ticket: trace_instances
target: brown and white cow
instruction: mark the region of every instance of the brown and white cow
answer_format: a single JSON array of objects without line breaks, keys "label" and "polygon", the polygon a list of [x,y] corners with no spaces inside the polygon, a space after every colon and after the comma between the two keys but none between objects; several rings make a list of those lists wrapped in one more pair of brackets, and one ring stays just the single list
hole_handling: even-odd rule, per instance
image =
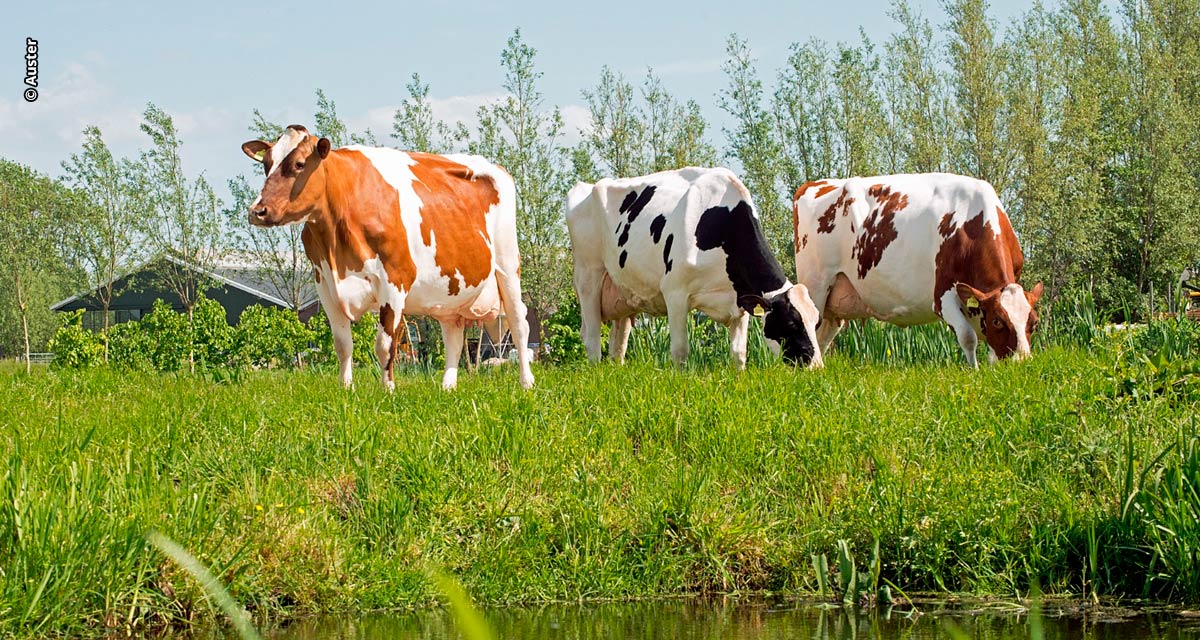
[{"label": "brown and white cow", "polygon": [[266,180],[260,196],[249,208],[249,223],[263,227],[303,223],[303,248],[313,265],[318,292],[332,330],[343,386],[351,383],[352,339],[351,324],[368,311],[378,311],[380,322],[375,347],[386,389],[394,389],[393,369],[402,314],[432,316],[441,322],[446,352],[442,388],[455,388],[465,322],[491,322],[504,308],[519,356],[521,386],[529,389],[535,382],[529,365],[527,311],[521,297],[513,179],[502,168],[474,155],[445,156],[360,146],[332,149],[330,140],[310,135],[304,127],[292,124],[274,144],[256,139],[241,145],[245,154],[264,163]]},{"label": "brown and white cow", "polygon": [[793,202],[797,280],[806,285],[823,318],[816,337],[823,354],[847,319],[872,317],[904,327],[942,320],[953,328],[969,365],[975,367],[977,338],[985,338],[991,359],[1029,356],[1031,335],[1039,319],[1034,307],[1043,292],[1040,282],[1028,293],[1018,283],[1023,265],[1023,253],[994,188],[987,182],[963,176],[940,173],[810,181],[796,191]]}]

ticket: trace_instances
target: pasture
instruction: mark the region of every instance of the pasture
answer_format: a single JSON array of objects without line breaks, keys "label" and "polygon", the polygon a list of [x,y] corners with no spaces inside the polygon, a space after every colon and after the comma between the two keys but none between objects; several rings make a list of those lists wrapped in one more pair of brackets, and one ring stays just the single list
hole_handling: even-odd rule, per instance
[{"label": "pasture", "polygon": [[[426,572],[435,567],[455,574],[477,600],[491,604],[650,598],[690,594],[811,593],[818,588],[811,555],[834,553],[841,539],[862,559],[879,540],[883,577],[905,590],[1017,596],[1032,587],[1063,594],[1122,594],[1181,599],[1199,598],[1200,460],[1194,337],[1173,324],[1132,334],[1095,335],[1088,348],[1064,345],[1067,329],[1049,330],[1032,359],[967,371],[945,329],[912,330],[906,343],[890,330],[851,329],[822,372],[799,370],[771,361],[753,344],[750,369],[732,372],[719,340],[682,372],[644,355],[663,331],[635,329],[631,365],[536,366],[537,387],[522,391],[513,367],[462,375],[457,392],[443,393],[432,370],[400,376],[391,396],[361,367],[353,390],[338,388],[334,371],[251,371],[242,376],[133,373],[108,369],[0,371],[0,443],[0,630],[7,634],[91,633],[188,625],[215,615],[195,583],[145,541],[148,531],[161,531],[201,558],[255,616],[276,618],[315,613],[406,609],[437,603]],[[909,356],[892,350],[900,343],[919,346]]]}]

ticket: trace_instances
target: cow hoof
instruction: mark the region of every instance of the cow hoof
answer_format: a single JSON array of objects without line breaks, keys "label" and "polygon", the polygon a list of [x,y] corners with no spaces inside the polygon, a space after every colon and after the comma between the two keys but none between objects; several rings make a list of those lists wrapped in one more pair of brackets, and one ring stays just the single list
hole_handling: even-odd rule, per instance
[{"label": "cow hoof", "polygon": [[533,375],[526,376],[522,375],[520,382],[522,388],[527,390],[533,388],[535,381]]}]

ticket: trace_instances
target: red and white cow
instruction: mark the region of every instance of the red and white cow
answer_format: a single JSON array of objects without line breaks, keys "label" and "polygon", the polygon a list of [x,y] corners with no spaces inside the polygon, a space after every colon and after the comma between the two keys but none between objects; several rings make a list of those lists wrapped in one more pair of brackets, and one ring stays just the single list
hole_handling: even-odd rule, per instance
[{"label": "red and white cow", "polygon": [[817,312],[803,285],[792,285],[766,243],[749,192],[731,171],[724,169],[687,168],[634,178],[605,179],[593,184],[579,183],[568,193],[567,220],[575,266],[574,283],[581,306],[583,343],[590,359],[599,361],[601,324],[611,320],[610,357],[622,362],[634,313],[668,315],[672,357],[682,367],[688,356],[688,315],[696,308],[731,330],[731,352],[736,366],[745,367],[749,313],[757,307],[765,309],[764,336],[782,346],[783,357],[790,362],[821,367],[821,357],[814,349]]},{"label": "red and white cow", "polygon": [[847,319],[871,317],[905,327],[942,319],[953,328],[970,367],[977,366],[975,353],[978,337],[985,338],[991,359],[1029,356],[1030,338],[1039,320],[1034,308],[1043,291],[1040,282],[1028,293],[1018,284],[1024,256],[994,188],[985,181],[953,174],[921,174],[820,180],[807,183],[796,191],[793,202],[797,280],[807,285],[822,318],[817,338],[823,354]]},{"label": "red and white cow", "polygon": [[304,223],[302,241],[313,266],[320,298],[332,330],[343,386],[351,383],[352,341],[351,324],[368,311],[378,311],[380,322],[375,347],[386,389],[394,389],[393,369],[402,314],[432,316],[441,322],[445,346],[444,389],[455,388],[465,322],[489,322],[505,310],[518,352],[521,385],[528,389],[535,383],[529,364],[527,311],[521,297],[513,179],[502,168],[474,155],[445,156],[360,146],[331,149],[330,139],[310,135],[304,127],[292,124],[274,144],[257,139],[243,144],[243,152],[264,164],[266,179],[261,195],[249,208],[249,223],[262,227]]}]

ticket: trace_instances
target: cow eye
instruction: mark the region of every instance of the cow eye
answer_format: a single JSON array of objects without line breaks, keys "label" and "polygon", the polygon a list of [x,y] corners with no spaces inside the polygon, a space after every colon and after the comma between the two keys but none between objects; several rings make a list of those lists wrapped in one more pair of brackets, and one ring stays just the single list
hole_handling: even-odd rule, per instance
[{"label": "cow eye", "polygon": [[296,161],[295,166],[296,170],[299,171],[303,170],[305,166],[305,162],[303,161]]},{"label": "cow eye", "polygon": [[1003,324],[1003,322],[998,318],[994,318],[993,320],[993,324],[995,328],[1002,328]]}]

